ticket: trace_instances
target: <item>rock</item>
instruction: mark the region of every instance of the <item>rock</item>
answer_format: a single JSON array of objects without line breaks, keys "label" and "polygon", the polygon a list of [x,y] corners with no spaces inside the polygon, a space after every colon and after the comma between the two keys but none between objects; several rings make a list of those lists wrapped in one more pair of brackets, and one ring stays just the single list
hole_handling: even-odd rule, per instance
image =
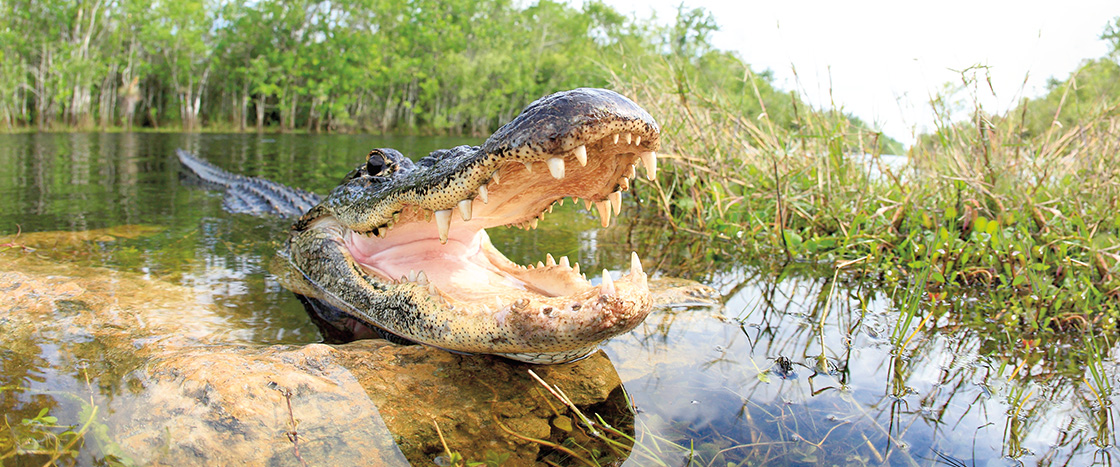
[{"label": "rock", "polygon": [[[600,351],[579,362],[560,365],[538,366],[514,362],[495,357],[459,355],[420,346],[377,345],[377,341],[358,341],[338,347],[340,363],[350,369],[381,411],[382,417],[408,459],[415,464],[428,463],[443,453],[435,425],[439,424],[449,449],[459,452],[467,459],[480,460],[496,454],[509,454],[512,465],[530,464],[536,460],[540,445],[521,438],[549,439],[551,432],[549,421],[554,415],[553,406],[566,414],[562,404],[527,374],[531,368],[545,381],[558,387],[578,406],[588,406],[604,402],[613,397],[622,398],[621,383],[608,358]],[[621,426],[627,424],[626,414],[602,414]]]},{"label": "rock", "polygon": [[[429,464],[446,452],[436,428],[437,423],[447,447],[469,460],[506,459],[512,466],[536,462],[541,446],[528,438],[559,442],[570,434],[549,424],[557,416],[573,417],[565,406],[528,375],[530,369],[565,393],[575,404],[619,427],[632,427],[633,416],[626,405],[617,372],[602,351],[578,362],[551,366],[535,366],[487,356],[465,356],[421,346],[399,346],[377,339],[341,345],[267,346],[250,344],[250,334],[199,303],[193,290],[127,273],[48,260],[29,248],[0,249],[0,347],[22,359],[39,361],[45,345],[58,354],[55,365],[80,365],[101,393],[88,396],[99,408],[96,425],[98,457],[111,454],[144,464],[273,465]],[[78,375],[75,368],[44,367],[36,370]],[[37,245],[51,244],[49,236],[34,239]]]},{"label": "rock", "polygon": [[378,414],[378,409],[352,375],[335,362],[335,350],[327,345],[316,344],[300,347],[271,346],[267,347],[229,346],[201,349],[185,349],[154,357],[135,375],[142,391],[114,403],[114,415],[106,422],[114,431],[119,444],[137,462],[150,465],[302,465],[408,465]]}]

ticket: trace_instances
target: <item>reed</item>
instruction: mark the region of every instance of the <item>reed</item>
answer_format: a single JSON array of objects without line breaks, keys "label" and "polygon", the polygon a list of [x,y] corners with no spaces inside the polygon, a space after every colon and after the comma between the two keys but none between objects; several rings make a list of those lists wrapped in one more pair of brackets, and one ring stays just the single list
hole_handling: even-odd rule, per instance
[{"label": "reed", "polygon": [[[1027,329],[1114,328],[1120,294],[1120,211],[1120,166],[1114,164],[1120,149],[1120,101],[1101,105],[1075,125],[1052,124],[1048,130],[1032,136],[1024,127],[1032,115],[1029,105],[1003,116],[990,114],[974,103],[965,122],[939,121],[938,127],[907,151],[904,164],[892,165],[883,154],[885,137],[836,110],[805,108],[793,94],[789,97],[794,113],[792,121],[781,125],[769,117],[754,74],[744,68],[740,94],[694,86],[666,60],[632,68],[632,75],[615,77],[615,85],[646,106],[663,124],[663,167],[656,182],[635,183],[635,191],[648,216],[663,221],[666,229],[732,244],[772,262],[804,261],[829,263],[851,275],[936,291],[971,293],[981,290],[992,300],[1009,308],[1008,319],[1020,320]],[[932,99],[935,115],[948,115],[948,96]],[[739,112],[747,98],[762,112],[752,115]],[[964,83],[977,83],[977,77],[964,75]],[[1058,123],[1062,106],[1051,119]]]}]

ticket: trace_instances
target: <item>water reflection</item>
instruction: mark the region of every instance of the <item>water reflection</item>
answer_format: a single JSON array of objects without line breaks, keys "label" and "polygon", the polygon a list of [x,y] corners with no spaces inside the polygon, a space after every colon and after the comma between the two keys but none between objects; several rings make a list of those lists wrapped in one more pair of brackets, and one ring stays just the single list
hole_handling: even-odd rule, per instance
[{"label": "water reflection", "polygon": [[[609,342],[606,351],[618,360],[625,385],[640,410],[638,422],[651,442],[678,445],[679,459],[699,460],[702,465],[803,465],[1013,465],[1017,463],[1075,465],[1110,464],[1115,442],[1110,394],[1102,394],[1103,405],[1096,400],[1084,367],[1093,364],[1092,353],[1072,342],[1055,339],[1053,347],[1040,349],[978,333],[968,317],[990,312],[974,301],[929,301],[920,312],[934,316],[925,328],[892,343],[890,335],[899,325],[900,291],[885,291],[836,281],[828,275],[743,266],[736,272],[714,274],[710,281],[728,292],[724,309],[668,310],[652,315],[636,334]],[[1115,381],[1115,364],[1096,361],[1108,381]]]},{"label": "water reflection", "polygon": [[[1009,312],[984,302],[982,295],[958,296],[885,288],[838,274],[825,264],[757,265],[762,252],[736,250],[725,242],[704,242],[661,225],[622,224],[603,231],[583,208],[568,204],[548,216],[538,230],[495,229],[490,236],[513,261],[533,264],[548,254],[569,256],[589,270],[626,270],[633,249],[656,274],[695,279],[718,288],[725,296],[720,307],[680,307],[658,310],[637,330],[604,346],[636,409],[630,464],[771,465],[1105,465],[1112,464],[1116,443],[1113,397],[1118,374],[1109,343],[1086,335],[1041,335],[1031,341],[1016,341],[995,316]],[[342,136],[252,135],[41,134],[0,136],[0,228],[7,255],[23,255],[59,264],[102,268],[98,274],[135,276],[150,291],[170,282],[189,291],[188,301],[206,313],[169,312],[150,317],[148,336],[124,342],[102,340],[82,326],[14,326],[24,312],[5,303],[0,328],[5,334],[0,355],[0,409],[14,426],[45,408],[63,424],[79,425],[92,406],[109,411],[111,399],[151,396],[131,373],[148,363],[134,349],[169,339],[157,324],[171,322],[187,325],[189,338],[225,345],[291,344],[303,349],[320,338],[299,304],[268,271],[287,224],[284,220],[229,215],[221,210],[220,196],[180,185],[173,148],[187,148],[232,171],[269,178],[325,193],[373,147],[396,147],[414,155],[469,141]],[[49,319],[65,324],[86,314],[82,299],[58,301]],[[109,436],[84,448],[82,462],[92,463],[121,439]],[[33,233],[58,230],[93,231],[84,238],[37,240]],[[622,220],[649,217],[645,206],[627,199]],[[565,465],[580,462],[555,450],[549,459]],[[11,292],[16,279],[0,283],[0,291]],[[548,429],[557,444],[565,442],[564,434]],[[135,223],[153,228],[119,229]]]}]

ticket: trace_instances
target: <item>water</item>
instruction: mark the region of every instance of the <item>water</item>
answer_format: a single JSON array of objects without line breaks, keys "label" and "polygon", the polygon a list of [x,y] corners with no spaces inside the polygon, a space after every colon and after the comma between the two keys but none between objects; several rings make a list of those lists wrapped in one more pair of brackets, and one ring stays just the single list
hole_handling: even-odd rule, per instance
[{"label": "water", "polygon": [[[658,310],[638,329],[603,346],[636,408],[633,435],[639,442],[626,464],[711,465],[1111,465],[1115,450],[1113,392],[1104,392],[1088,367],[1096,367],[1116,387],[1117,364],[1077,339],[1051,340],[1044,349],[1031,342],[1015,342],[989,315],[1000,313],[978,297],[948,300],[923,294],[918,317],[893,340],[909,291],[851,280],[825,267],[797,264],[784,268],[765,267],[726,245],[699,243],[692,237],[671,236],[665,229],[626,224],[600,230],[597,219],[570,203],[547,218],[539,230],[494,229],[493,242],[514,261],[533,264],[549,253],[569,256],[590,271],[627,269],[630,250],[637,250],[651,272],[700,280],[724,293],[724,306]],[[181,184],[173,149],[182,147],[231,171],[269,178],[324,194],[373,147],[393,147],[413,155],[479,140],[358,136],[123,134],[0,135],[0,237],[22,232],[7,248],[19,248],[37,232],[94,231],[92,237],[69,243],[59,241],[27,253],[47,263],[118,272],[151,284],[170,283],[186,287],[207,313],[175,318],[189,323],[187,335],[151,337],[243,344],[303,346],[321,340],[299,304],[269,273],[269,262],[284,237],[285,220],[225,214],[219,196]],[[6,348],[0,350],[0,411],[11,426],[35,417],[45,407],[63,426],[79,426],[93,406],[111,414],[112,399],[145,397],[133,375],[146,362],[120,356],[129,344],[113,343],[82,331],[24,330],[0,319]],[[87,465],[112,457],[114,434],[87,435],[76,460]],[[78,299],[62,315],[66,320],[89,312]],[[636,218],[643,209],[627,198],[622,221]],[[0,436],[0,461],[8,451]]]}]

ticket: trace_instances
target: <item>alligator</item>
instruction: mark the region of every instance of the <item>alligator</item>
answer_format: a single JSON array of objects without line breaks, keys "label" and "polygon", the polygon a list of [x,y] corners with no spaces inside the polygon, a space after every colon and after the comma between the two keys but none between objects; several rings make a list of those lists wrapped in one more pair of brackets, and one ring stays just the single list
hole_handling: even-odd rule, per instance
[{"label": "alligator", "polygon": [[577,263],[550,255],[535,265],[516,265],[492,245],[485,229],[504,225],[533,230],[543,216],[568,198],[598,212],[603,228],[620,212],[622,193],[629,190],[640,164],[651,181],[655,177],[661,130],[651,115],[628,98],[609,90],[582,88],[550,95],[535,101],[479,145],[437,150],[415,162],[393,149],[375,149],[324,198],[267,180],[231,174],[180,150],[178,154],[184,168],[206,184],[227,189],[225,207],[232,211],[299,216],[291,227],[286,245],[279,253],[280,281],[300,298],[327,341],[342,342],[360,338],[383,337],[398,342],[423,344],[459,353],[491,354],[522,362],[550,364],[576,361],[592,353],[603,340],[629,331],[643,321],[653,307],[646,276],[637,253],[631,253],[630,270],[616,279],[605,269],[598,284],[590,282]]}]

